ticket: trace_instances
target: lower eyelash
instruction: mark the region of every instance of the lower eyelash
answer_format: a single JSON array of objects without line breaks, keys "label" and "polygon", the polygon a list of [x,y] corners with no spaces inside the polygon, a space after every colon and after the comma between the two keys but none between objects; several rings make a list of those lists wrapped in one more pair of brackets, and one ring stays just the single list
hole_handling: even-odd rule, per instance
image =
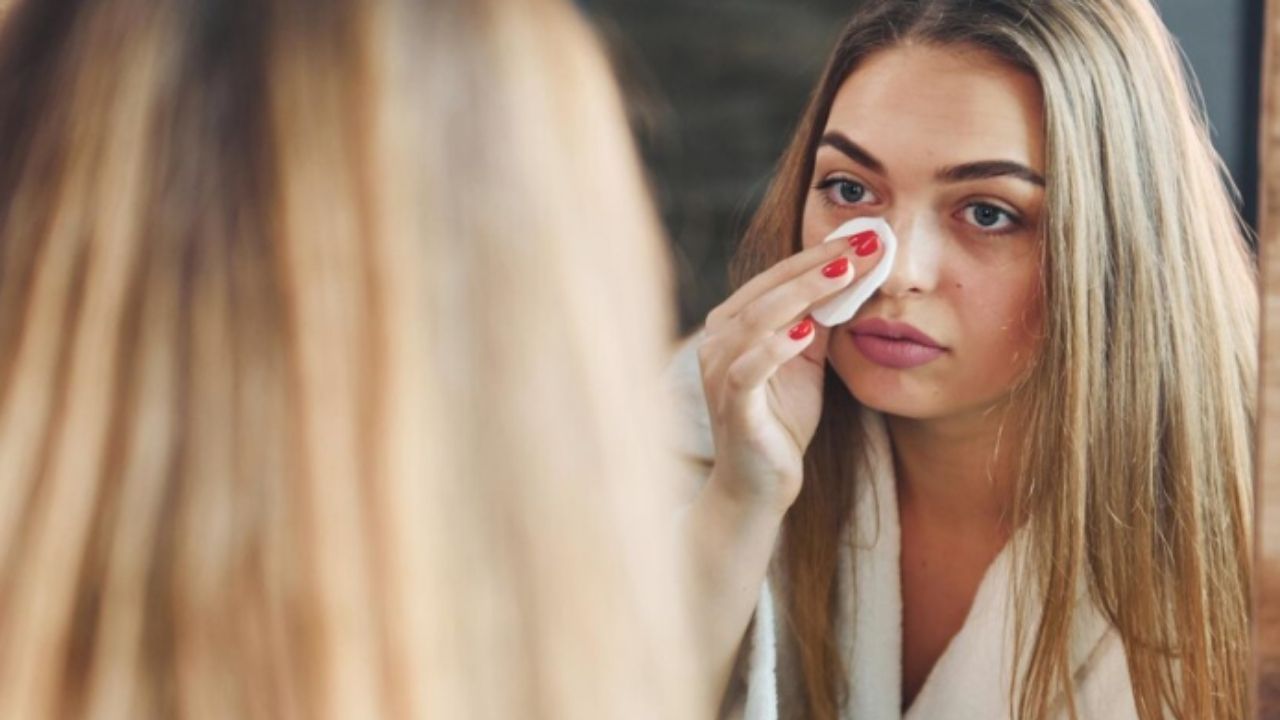
[{"label": "lower eyelash", "polygon": [[1022,228],[1024,224],[1021,218],[1006,210],[998,206],[982,203],[975,203],[968,206],[966,209],[981,207],[989,207],[995,210],[1009,220],[1009,227],[999,230],[988,230],[976,225],[980,230],[989,234],[1003,234],[1013,232]]},{"label": "lower eyelash", "polygon": [[827,191],[831,188],[841,183],[849,183],[860,184],[853,180],[847,178],[835,177],[820,181],[813,186],[813,190],[818,192],[823,202],[829,207],[837,208],[846,207],[855,203],[847,205],[835,202],[830,197]]}]

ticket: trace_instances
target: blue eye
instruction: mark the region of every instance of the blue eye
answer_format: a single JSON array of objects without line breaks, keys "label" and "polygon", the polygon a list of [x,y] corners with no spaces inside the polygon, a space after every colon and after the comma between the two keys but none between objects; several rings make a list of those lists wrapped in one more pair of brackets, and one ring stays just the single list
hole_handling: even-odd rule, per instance
[{"label": "blue eye", "polygon": [[964,214],[971,223],[982,229],[995,232],[1010,231],[1021,224],[1019,219],[1011,213],[996,206],[986,203],[974,203],[966,206]]},{"label": "blue eye", "polygon": [[834,206],[858,204],[867,201],[874,201],[874,197],[865,185],[852,179],[841,177],[833,177],[819,182],[814,189],[820,191],[825,202]]},{"label": "blue eye", "polygon": [[840,181],[836,186],[842,200],[852,203],[860,201],[866,195],[866,188],[860,184],[849,181]]}]

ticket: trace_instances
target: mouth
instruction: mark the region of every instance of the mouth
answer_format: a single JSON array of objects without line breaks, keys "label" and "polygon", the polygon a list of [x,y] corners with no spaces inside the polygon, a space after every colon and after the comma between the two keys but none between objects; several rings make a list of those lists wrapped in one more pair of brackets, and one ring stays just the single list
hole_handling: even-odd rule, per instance
[{"label": "mouth", "polygon": [[852,325],[850,331],[855,345],[865,358],[875,364],[892,369],[907,369],[922,366],[936,359],[948,350],[928,335],[909,324],[891,321],[881,318],[868,318]]}]

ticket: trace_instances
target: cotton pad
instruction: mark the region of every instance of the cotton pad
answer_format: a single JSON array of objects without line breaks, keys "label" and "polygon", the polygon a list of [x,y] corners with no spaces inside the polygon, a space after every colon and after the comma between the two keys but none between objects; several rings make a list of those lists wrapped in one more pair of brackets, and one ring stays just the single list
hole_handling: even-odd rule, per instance
[{"label": "cotton pad", "polygon": [[880,260],[872,270],[859,278],[837,295],[814,309],[810,314],[818,322],[827,328],[848,321],[871,295],[882,286],[889,276],[896,254],[897,240],[888,223],[881,218],[861,217],[846,222],[825,238],[824,242],[838,241],[847,243],[851,236],[870,230],[876,233],[884,250]]}]

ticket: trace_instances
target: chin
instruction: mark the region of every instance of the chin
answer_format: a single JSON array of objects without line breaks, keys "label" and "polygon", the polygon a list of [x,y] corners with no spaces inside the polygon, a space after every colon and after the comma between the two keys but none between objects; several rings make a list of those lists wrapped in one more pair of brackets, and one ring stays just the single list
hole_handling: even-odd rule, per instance
[{"label": "chin", "polygon": [[906,395],[889,396],[877,389],[852,387],[846,381],[846,386],[860,405],[883,414],[918,420],[928,420],[946,416],[946,410],[925,398],[917,398]]},{"label": "chin", "polygon": [[944,417],[949,410],[938,401],[950,396],[942,389],[920,377],[913,377],[911,372],[883,368],[860,358],[845,358],[840,363],[834,356],[831,360],[833,368],[855,400],[862,406],[889,415],[922,420]]}]

